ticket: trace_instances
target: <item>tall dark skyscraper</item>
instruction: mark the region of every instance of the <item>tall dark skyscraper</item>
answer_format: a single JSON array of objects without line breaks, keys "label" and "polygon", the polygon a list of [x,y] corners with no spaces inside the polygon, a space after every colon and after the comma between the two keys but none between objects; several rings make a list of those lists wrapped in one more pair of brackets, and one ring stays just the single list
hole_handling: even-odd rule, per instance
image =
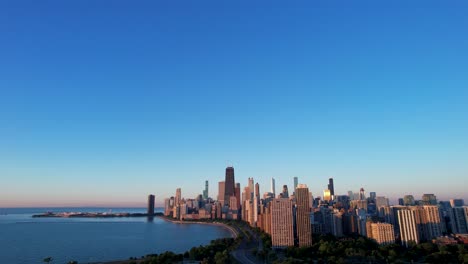
[{"label": "tall dark skyscraper", "polygon": [[228,167],[226,168],[225,183],[225,194],[224,192],[225,197],[225,201],[229,202],[231,196],[235,196],[235,187],[234,168],[232,167]]},{"label": "tall dark skyscraper", "polygon": [[205,190],[203,192],[203,199],[208,199],[208,194],[209,196],[208,191],[208,181],[205,181]]},{"label": "tall dark skyscraper", "polygon": [[330,194],[333,198],[335,194],[334,191],[334,187],[333,178],[329,178],[328,190],[330,190]]},{"label": "tall dark skyscraper", "polygon": [[147,214],[150,215],[154,215],[155,200],[155,196],[154,195],[150,195],[149,194],[148,199]]}]

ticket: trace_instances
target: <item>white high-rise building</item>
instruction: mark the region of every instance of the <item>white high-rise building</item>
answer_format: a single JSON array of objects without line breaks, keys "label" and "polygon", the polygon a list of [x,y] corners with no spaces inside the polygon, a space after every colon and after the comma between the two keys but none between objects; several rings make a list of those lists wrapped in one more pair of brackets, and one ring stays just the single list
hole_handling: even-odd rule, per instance
[{"label": "white high-rise building", "polygon": [[409,209],[402,209],[397,211],[397,215],[402,245],[408,246],[410,241],[414,241],[417,245],[420,242],[418,229],[416,217],[416,211]]},{"label": "white high-rise building", "polygon": [[427,205],[423,206],[425,213],[425,222],[424,224],[426,228],[426,239],[429,240],[442,236],[442,231],[441,214],[439,210],[438,206],[432,205]]}]

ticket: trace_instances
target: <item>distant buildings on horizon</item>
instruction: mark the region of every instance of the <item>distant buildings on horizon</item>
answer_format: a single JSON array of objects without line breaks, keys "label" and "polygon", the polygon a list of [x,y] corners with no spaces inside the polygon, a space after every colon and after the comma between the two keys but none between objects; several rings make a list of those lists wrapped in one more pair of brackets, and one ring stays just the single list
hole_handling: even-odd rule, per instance
[{"label": "distant buildings on horizon", "polygon": [[[360,188],[359,192],[355,193],[350,191],[345,195],[336,195],[333,178],[329,178],[327,188],[323,193],[323,197],[313,197],[306,184],[300,184],[298,177],[293,177],[294,189],[290,192],[287,185],[283,185],[282,191],[276,195],[275,179],[271,178],[270,191],[261,195],[259,182],[255,183],[253,178],[249,178],[246,185],[242,190],[240,183],[235,183],[234,167],[226,167],[224,181],[218,182],[218,193],[216,201],[208,196],[208,181],[205,181],[205,188],[202,193],[193,199],[183,199],[181,188],[177,188],[175,196],[164,199],[164,214],[180,220],[199,219],[224,219],[241,220],[248,222],[251,226],[259,228],[271,235],[273,248],[281,248],[295,245],[300,247],[312,245],[312,234],[331,234],[338,237],[346,235],[357,234],[371,238],[380,244],[389,244],[397,242],[407,246],[412,243],[419,243],[425,241],[437,240],[447,234],[468,234],[468,208],[462,199],[453,199],[449,201],[437,201],[437,197],[433,194],[423,194],[421,200],[417,200],[411,195],[406,195],[398,200],[398,205],[390,206],[388,199],[373,192],[367,197],[364,188]],[[148,199],[148,213],[154,212],[154,196],[150,195]]]}]

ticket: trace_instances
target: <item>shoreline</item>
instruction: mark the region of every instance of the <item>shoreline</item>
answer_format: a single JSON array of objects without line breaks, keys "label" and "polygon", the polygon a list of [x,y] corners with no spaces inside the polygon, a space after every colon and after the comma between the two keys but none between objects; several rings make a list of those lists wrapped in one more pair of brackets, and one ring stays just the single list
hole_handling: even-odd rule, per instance
[{"label": "shoreline", "polygon": [[[218,222],[212,222],[192,221],[176,220],[167,218],[167,217],[159,215],[155,216],[155,217],[174,224],[199,224],[216,226],[221,227],[227,230],[228,230],[231,235],[232,238],[236,239],[239,235],[237,231],[232,227],[226,224]],[[91,264],[126,264],[132,262],[140,263],[141,262],[145,260],[146,259],[135,259],[133,260],[119,260],[107,261],[88,263]],[[189,250],[191,249],[186,249]]]},{"label": "shoreline", "polygon": [[176,224],[200,224],[217,226],[222,227],[229,231],[231,233],[231,237],[235,239],[236,238],[238,237],[238,232],[232,227],[226,224],[218,222],[210,222],[196,221],[192,221],[176,220],[170,219],[164,216],[154,216],[168,222],[170,222]]}]

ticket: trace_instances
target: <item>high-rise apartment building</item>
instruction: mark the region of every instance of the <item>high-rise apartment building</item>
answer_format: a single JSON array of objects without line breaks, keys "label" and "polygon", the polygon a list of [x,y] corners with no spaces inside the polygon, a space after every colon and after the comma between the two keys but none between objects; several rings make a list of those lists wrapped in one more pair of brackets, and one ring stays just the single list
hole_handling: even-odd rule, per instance
[{"label": "high-rise apartment building", "polygon": [[418,224],[416,218],[416,211],[412,210],[405,208],[406,209],[401,209],[397,211],[397,215],[401,240],[402,245],[407,246],[409,245],[410,241],[414,241],[417,245],[420,241],[418,230]]},{"label": "high-rise apartment building", "polygon": [[151,216],[152,215],[154,215],[155,201],[155,196],[151,194],[148,197],[147,214]]},{"label": "high-rise apartment building", "polygon": [[298,184],[296,191],[296,223],[298,241],[299,247],[307,247],[312,245],[312,235],[310,217],[310,207],[309,190],[306,184]]},{"label": "high-rise apartment building", "polygon": [[425,235],[426,235],[425,239],[430,240],[442,236],[442,232],[441,213],[439,210],[438,206],[432,205],[427,205],[423,207],[425,214],[425,218],[423,224],[425,228]]},{"label": "high-rise apartment building", "polygon": [[456,207],[452,208],[451,220],[452,226],[452,232],[456,234],[467,234],[468,232],[468,207],[463,206],[465,207]]},{"label": "high-rise apartment building", "polygon": [[242,220],[247,222],[249,221],[248,216],[249,205],[250,199],[250,191],[248,186],[246,186],[245,188],[244,186],[244,191],[242,193],[242,201],[241,214]]},{"label": "high-rise apartment building", "polygon": [[241,201],[241,194],[240,189],[241,191],[240,183],[236,183],[235,194],[235,195],[237,202],[237,209],[240,209]]},{"label": "high-rise apartment building", "polygon": [[386,223],[372,223],[371,226],[372,237],[378,244],[382,245],[391,244],[395,243],[394,229],[392,224]]},{"label": "high-rise apartment building", "polygon": [[272,247],[275,248],[286,248],[284,247],[294,246],[293,214],[293,203],[287,198],[279,198],[273,199],[270,204],[271,214],[271,229]]},{"label": "high-rise apartment building", "polygon": [[255,226],[258,221],[258,217],[259,211],[258,211],[260,200],[260,193],[259,184],[258,181],[255,185],[255,191],[253,205],[253,214],[254,212],[253,220],[255,224]]},{"label": "high-rise apartment building", "polygon": [[225,184],[224,199],[226,204],[228,204],[231,196],[235,196],[235,187],[234,168],[232,167],[228,167],[226,168],[225,177]]},{"label": "high-rise apartment building", "polygon": [[218,200],[223,206],[225,203],[225,181],[220,181],[218,184]]},{"label": "high-rise apartment building", "polygon": [[344,233],[343,223],[344,219],[343,217],[344,213],[336,209],[334,209],[331,213],[331,221],[332,219],[331,228],[331,232],[334,236],[338,237],[342,237]]}]

